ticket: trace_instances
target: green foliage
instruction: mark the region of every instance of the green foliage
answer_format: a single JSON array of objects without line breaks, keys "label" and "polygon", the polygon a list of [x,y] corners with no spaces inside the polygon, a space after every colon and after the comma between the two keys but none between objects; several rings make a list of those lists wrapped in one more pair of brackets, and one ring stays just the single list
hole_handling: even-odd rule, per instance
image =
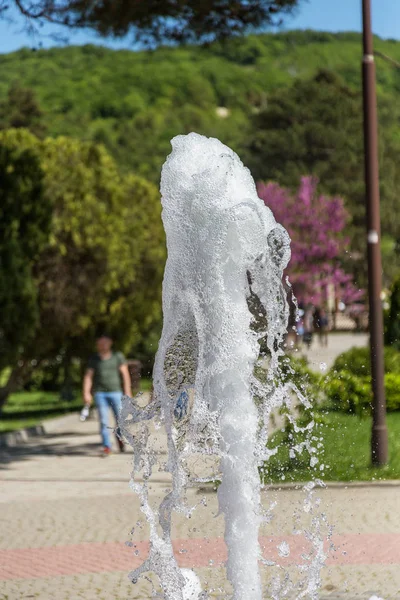
[{"label": "green foliage", "polygon": [[[329,409],[352,414],[356,414],[360,417],[364,417],[371,413],[372,400],[371,381],[371,377],[359,377],[347,371],[341,371],[340,373],[327,377],[324,383],[324,387]],[[400,411],[400,373],[385,373],[384,381],[387,411]]]},{"label": "green foliage", "polygon": [[46,194],[53,198],[55,205],[51,243],[43,254],[38,266],[43,314],[47,330],[51,328],[53,343],[56,339],[61,347],[67,339],[72,341],[74,355],[82,355],[92,343],[95,327],[105,323],[121,349],[130,351],[160,318],[160,286],[165,256],[163,232],[160,215],[161,210],[158,192],[151,184],[133,175],[121,178],[115,164],[102,147],[65,138],[55,140],[47,139],[44,145],[44,155],[46,178]]},{"label": "green foliage", "polygon": [[[310,80],[322,65],[340,75],[352,91],[361,92],[359,50],[361,39],[358,34],[326,34],[308,31],[253,36],[211,44],[207,47],[189,46],[178,48],[160,47],[156,50],[139,52],[119,51],[93,46],[55,48],[30,52],[26,49],[0,57],[1,68],[0,97],[6,98],[10,86],[17,79],[20,85],[34,90],[50,135],[69,135],[103,142],[120,163],[142,175],[146,175],[147,164],[153,165],[150,178],[156,182],[171,136],[193,130],[218,137],[241,152],[246,143],[250,117],[271,102],[277,89],[283,101],[291,84],[297,80]],[[381,101],[385,100],[385,138],[389,143],[396,135],[397,112],[392,97],[398,85],[395,69],[382,61],[377,72],[385,74],[385,87],[378,86]],[[376,39],[377,48],[400,60],[400,44]],[[226,107],[229,112],[225,118],[218,116],[216,107]],[[260,175],[265,180],[268,174],[264,170]],[[361,128],[357,134],[361,143]]]},{"label": "green foliage", "polygon": [[47,241],[50,228],[52,204],[51,199],[44,196],[43,174],[36,146],[38,141],[28,132],[7,131],[0,136],[0,312],[1,316],[0,337],[0,370],[16,360],[21,347],[32,340],[39,317],[38,297],[34,279],[34,263]]},{"label": "green foliage", "polygon": [[37,391],[35,392],[18,392],[10,395],[7,403],[2,412],[2,417],[0,423],[0,433],[6,432],[39,425],[45,418],[52,418],[63,415],[71,411],[78,411],[82,406],[82,400],[80,396],[76,397],[74,401],[61,401],[58,394],[53,392]]},{"label": "green foliage", "polygon": [[17,128],[22,128],[27,129],[39,137],[43,137],[46,128],[43,122],[43,113],[38,104],[35,94],[32,89],[22,87],[14,81],[9,88],[6,99],[0,102],[0,129]]},{"label": "green foliage", "polygon": [[370,358],[370,351],[369,347],[354,347],[337,356],[330,371],[334,375],[339,374],[345,370],[358,377],[364,377],[369,376],[371,371]]},{"label": "green foliage", "polygon": [[[0,126],[46,127],[51,140],[18,143],[18,150],[39,155],[39,165],[44,174],[45,201],[56,204],[50,240],[29,273],[20,261],[10,269],[22,279],[15,294],[19,295],[24,284],[33,309],[13,311],[15,332],[29,313],[37,320],[40,342],[34,349],[40,359],[62,351],[67,358],[77,347],[82,356],[88,351],[95,323],[110,322],[122,349],[146,357],[155,348],[160,322],[160,284],[165,254],[157,190],[140,177],[156,182],[172,136],[193,130],[216,136],[242,154],[254,134],[255,123],[264,118],[268,107],[277,111],[282,104],[293,114],[297,131],[310,133],[315,151],[310,153],[318,173],[325,178],[320,185],[336,194],[345,186],[346,206],[351,212],[355,229],[361,222],[364,200],[362,193],[362,136],[358,97],[361,89],[359,62],[360,35],[356,34],[331,34],[307,31],[252,36],[202,46],[162,47],[150,52],[115,51],[95,46],[56,48],[32,52],[27,49],[0,57],[2,76],[0,83]],[[381,142],[383,243],[386,281],[398,270],[398,243],[400,234],[396,208],[399,171],[393,158],[400,142],[399,115],[395,99],[400,89],[398,73],[390,64],[378,62],[378,88]],[[298,146],[298,139],[284,148],[282,170],[289,178],[294,172],[292,155]],[[400,61],[400,43],[375,39],[377,49]],[[272,170],[268,159],[258,164],[260,178],[266,179]],[[281,114],[282,129],[275,133],[287,141],[287,115]],[[336,75],[326,72],[319,86],[315,82],[321,65]],[[364,233],[355,235],[353,244],[363,246]],[[122,175],[113,158],[125,174],[133,170],[138,176]],[[34,355],[33,349],[25,348],[24,356]],[[297,93],[300,106],[292,103]]]},{"label": "green foliage", "polygon": [[[265,483],[288,481],[306,481],[316,477],[321,477],[326,480],[337,480],[370,479],[379,477],[370,466],[370,420],[372,395],[370,377],[357,375],[344,367],[340,372],[332,370],[324,378],[313,373],[311,385],[302,389],[313,403],[312,409],[302,410],[295,420],[286,420],[285,426],[277,431],[268,442],[268,446],[274,453],[261,470],[261,476]],[[385,478],[396,478],[400,472],[400,463],[397,459],[398,455],[400,426],[399,416],[400,406],[400,372],[394,373],[385,373],[385,389],[387,402],[390,445],[390,463],[385,469]],[[296,374],[289,374],[290,380],[301,380],[307,372],[306,364],[295,361]],[[361,371],[362,357],[355,364],[356,373]],[[396,365],[395,357],[390,353],[391,365]],[[352,351],[344,353],[348,356],[354,355]],[[347,366],[347,358],[342,364]]]},{"label": "green foliage", "polygon": [[[279,90],[270,95],[267,107],[254,117],[255,127],[249,141],[249,157],[252,169],[256,177],[269,179],[295,187],[304,173],[319,176],[324,186],[329,189],[334,182],[337,186],[338,166],[335,161],[354,173],[355,159],[362,143],[361,128],[361,100],[356,92],[347,87],[339,76],[329,71],[321,71],[311,79],[297,79],[290,88]],[[340,183],[345,179],[347,172],[341,175]],[[333,143],[338,151],[332,153]],[[318,115],[318,119],[310,117],[314,114]],[[336,96],[336,103],[331,102]],[[342,189],[335,192],[342,194]]]},{"label": "green foliage", "polygon": [[[372,400],[371,381],[370,354],[369,348],[353,348],[338,356],[324,382],[324,390],[328,403],[329,409],[356,414],[364,417],[370,413]],[[391,347],[385,347],[384,352],[385,375],[384,380],[387,408],[388,411],[400,411],[400,353]]]},{"label": "green foliage", "polygon": [[386,373],[384,379],[387,408],[388,411],[400,411],[400,373]]},{"label": "green foliage", "polygon": [[[370,352],[369,347],[354,347],[349,350],[341,354],[336,358],[330,371],[331,373],[340,375],[341,372],[346,371],[358,377],[367,377],[371,375]],[[394,348],[386,346],[384,349],[384,359],[385,373],[396,373],[400,374],[400,352]]]},{"label": "green foliage", "polygon": [[[66,363],[65,351],[62,351],[54,357],[47,359],[43,359],[38,366],[33,369],[28,379],[24,384],[24,390],[35,392],[39,391],[50,392],[69,392],[74,396],[77,389],[81,386],[82,378],[82,361],[78,358],[69,357],[68,366]],[[68,367],[68,373],[65,372]]]},{"label": "green foliage", "polygon": [[386,321],[385,342],[394,348],[400,351],[400,277],[393,284],[391,292],[389,313],[388,313]]},{"label": "green foliage", "polygon": [[[43,200],[35,205],[37,210],[51,203],[52,208],[50,232],[41,250],[29,231],[20,238],[33,246],[29,246],[34,265],[31,282],[36,312],[28,325],[22,320],[30,340],[24,346],[18,345],[18,357],[20,364],[27,366],[28,373],[43,362],[53,361],[60,355],[65,378],[71,378],[71,361],[75,358],[84,358],[92,349],[96,327],[105,326],[113,334],[117,346],[125,352],[134,351],[153,330],[158,328],[161,316],[161,284],[165,255],[164,234],[160,217],[161,207],[158,192],[154,186],[141,178],[133,175],[121,176],[113,160],[101,146],[62,137],[41,142],[22,130],[10,130],[0,134],[0,147],[4,140],[13,140],[20,153],[35,151],[43,173]],[[10,301],[10,308],[18,315],[20,298],[17,293]],[[19,208],[16,201],[15,209],[24,215],[25,205]],[[43,224],[41,236],[46,231]]]},{"label": "green foliage", "polygon": [[337,411],[355,414],[361,417],[367,415],[370,411],[372,399],[371,382],[369,377],[359,377],[348,371],[344,370],[326,378],[324,389],[330,408]]},{"label": "green foliage", "polygon": [[[359,61],[361,38],[357,33],[336,34],[308,31],[297,31],[274,34],[251,35],[244,38],[221,41],[206,46],[160,47],[153,51],[116,51],[95,46],[56,48],[31,52],[26,49],[1,57],[0,104],[10,106],[7,96],[16,79],[20,88],[33,90],[43,115],[39,120],[51,136],[66,135],[103,144],[125,172],[132,171],[155,183],[159,182],[161,166],[170,149],[169,140],[175,135],[192,131],[217,137],[232,147],[252,166],[257,177],[266,180],[272,177],[282,185],[298,187],[299,175],[314,174],[320,176],[321,191],[345,197],[346,208],[351,214],[351,266],[360,287],[365,287],[364,201],[361,84]],[[396,210],[400,173],[396,163],[400,147],[400,109],[396,100],[400,87],[398,72],[393,66],[377,58],[377,83],[379,106],[380,154],[384,276],[386,286],[399,272],[400,219]],[[375,38],[376,49],[400,62],[400,43]],[[318,75],[323,66],[325,73]]]}]

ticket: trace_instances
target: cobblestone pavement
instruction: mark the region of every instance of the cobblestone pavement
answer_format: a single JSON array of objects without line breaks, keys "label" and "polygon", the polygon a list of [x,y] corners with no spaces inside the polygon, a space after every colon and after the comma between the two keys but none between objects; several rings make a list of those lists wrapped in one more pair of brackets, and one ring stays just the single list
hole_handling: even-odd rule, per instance
[{"label": "cobblestone pavement", "polygon": [[[18,448],[0,449],[0,600],[13,600],[29,598],[64,600],[84,599],[117,600],[150,598],[152,586],[149,580],[141,580],[135,585],[128,580],[128,573],[144,559],[148,549],[148,532],[137,498],[128,488],[132,454],[115,454],[106,460],[98,457],[99,439],[96,420],[80,423],[76,415],[69,415],[47,426],[48,434],[42,438],[32,439]],[[333,528],[332,542],[335,550],[329,553],[322,575],[321,600],[368,600],[374,596],[388,600],[400,599],[400,482],[349,486],[333,484],[315,493],[322,501],[310,514],[304,511],[304,491],[284,486],[263,492],[263,505],[267,508],[275,505],[271,522],[263,525],[260,539],[264,557],[277,564],[262,569],[265,586],[285,568],[295,582],[298,577],[296,563],[305,561],[300,556],[309,550],[309,544],[303,535],[294,535],[294,529],[312,529],[312,517],[322,511]],[[205,587],[210,590],[210,598],[226,598],[229,593],[223,566],[226,550],[223,541],[223,518],[219,516],[215,490],[206,488],[191,488],[188,495],[189,503],[199,505],[190,521],[177,515],[172,528],[176,555],[181,566],[195,568]],[[168,481],[166,473],[157,472],[150,484],[151,499],[156,504],[162,496]],[[290,556],[279,556],[278,547],[284,540],[290,545]]]}]

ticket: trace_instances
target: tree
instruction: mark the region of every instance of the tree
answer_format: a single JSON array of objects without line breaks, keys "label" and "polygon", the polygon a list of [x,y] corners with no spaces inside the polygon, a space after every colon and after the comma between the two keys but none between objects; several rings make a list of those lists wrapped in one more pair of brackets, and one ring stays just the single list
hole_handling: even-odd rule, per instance
[{"label": "tree", "polygon": [[[363,193],[362,125],[361,100],[358,93],[348,88],[336,74],[326,71],[322,71],[310,80],[296,80],[291,88],[277,91],[268,98],[267,108],[254,117],[253,134],[249,136],[248,144],[249,162],[251,169],[257,179],[272,180],[294,189],[305,172],[319,178],[321,188],[333,195],[344,195],[354,204],[354,195],[358,200]],[[351,216],[357,225],[363,222],[363,208],[362,203]]]},{"label": "tree", "polygon": [[288,266],[288,273],[297,300],[304,305],[311,303],[318,305],[326,303],[328,298],[329,286],[333,286],[336,298],[351,303],[363,296],[363,291],[355,288],[352,276],[345,273],[341,266],[341,261],[349,241],[342,234],[349,216],[343,205],[343,200],[338,197],[331,198],[317,193],[317,180],[311,177],[302,177],[298,191],[294,194],[274,183],[259,183],[257,187],[259,196],[272,211],[277,221],[287,229],[291,239],[291,259]]},{"label": "tree", "polygon": [[290,13],[302,0],[111,0],[102,0],[96,3],[89,0],[15,0],[10,3],[5,0],[0,0],[0,14],[5,14],[11,3],[22,15],[32,21],[57,23],[73,28],[93,28],[102,35],[123,36],[133,31],[136,39],[149,43],[158,43],[162,41],[184,42],[193,41],[209,41],[218,37],[226,37],[241,34],[250,29],[256,29],[281,22],[278,15]]},{"label": "tree", "polygon": [[24,131],[19,132],[7,132],[1,135],[0,144],[0,313],[1,317],[0,328],[0,371],[17,360],[20,348],[31,341],[39,318],[37,291],[34,281],[33,272],[34,264],[41,250],[47,242],[50,228],[52,204],[51,199],[44,197],[43,174],[38,153],[33,146],[33,136]]},{"label": "tree", "polygon": [[134,175],[121,177],[113,161],[102,147],[65,138],[45,141],[43,158],[46,162],[46,193],[54,199],[52,242],[41,255],[36,269],[41,301],[41,317],[46,326],[46,337],[54,347],[62,347],[68,339],[75,356],[83,356],[92,344],[96,326],[106,324],[124,350],[129,350],[160,316],[160,290],[165,254],[159,195],[155,187]]},{"label": "tree", "polygon": [[67,375],[72,358],[84,358],[91,348],[97,327],[106,325],[114,336],[119,347],[126,351],[140,344],[145,335],[158,325],[161,314],[160,297],[165,251],[159,194],[153,185],[133,175],[121,177],[114,162],[101,146],[65,138],[36,140],[44,175],[44,197],[52,202],[53,208],[50,237],[35,261],[33,272],[39,313],[34,335],[21,347],[8,384],[3,394],[9,393],[17,381],[29,377],[32,363],[37,367],[56,361],[57,356],[62,360]]},{"label": "tree", "polygon": [[[365,200],[361,95],[345,85],[340,77],[328,71],[322,71],[310,80],[298,80],[288,89],[284,89],[271,94],[266,109],[254,117],[253,127],[247,143],[247,161],[254,175],[259,179],[275,181],[294,190],[303,172],[319,178],[321,191],[333,196],[342,196],[350,216],[348,227],[351,243],[352,264],[357,281],[362,285],[366,282],[365,239]],[[382,182],[381,191],[383,232],[395,240],[400,236],[400,221],[396,216],[397,190],[400,183],[397,169],[398,143],[385,126],[388,119],[385,101],[381,101],[381,164]],[[396,108],[391,106],[392,124]]]},{"label": "tree", "polygon": [[18,83],[14,82],[9,88],[6,99],[0,102],[0,129],[17,128],[22,128],[27,129],[39,137],[43,137],[46,130],[43,120],[44,115],[38,104],[33,89],[21,87]]}]

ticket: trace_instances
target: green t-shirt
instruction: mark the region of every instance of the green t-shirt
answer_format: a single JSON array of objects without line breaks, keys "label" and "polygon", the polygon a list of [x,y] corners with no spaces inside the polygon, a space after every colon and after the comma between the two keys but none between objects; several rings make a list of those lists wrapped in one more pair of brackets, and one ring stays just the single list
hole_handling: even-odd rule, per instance
[{"label": "green t-shirt", "polygon": [[119,352],[113,352],[110,358],[104,360],[97,354],[93,355],[89,360],[88,364],[88,368],[94,370],[93,385],[93,392],[122,392],[121,377],[120,371],[119,369],[121,365],[126,364],[126,360],[123,354]]}]

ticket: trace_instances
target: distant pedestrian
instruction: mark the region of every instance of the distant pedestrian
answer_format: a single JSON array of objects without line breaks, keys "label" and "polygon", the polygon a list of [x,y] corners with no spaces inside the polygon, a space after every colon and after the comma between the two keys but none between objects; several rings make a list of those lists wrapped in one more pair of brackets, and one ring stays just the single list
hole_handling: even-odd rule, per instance
[{"label": "distant pedestrian", "polygon": [[320,318],[321,310],[319,306],[318,306],[314,308],[313,317],[313,328],[315,332],[319,332],[320,326]]},{"label": "distant pedestrian", "polygon": [[320,346],[325,346],[326,348],[328,344],[328,340],[329,322],[327,312],[326,313],[325,309],[321,309],[319,317],[319,332],[318,330]]},{"label": "distant pedestrian", "polygon": [[[131,382],[127,363],[123,354],[112,350],[113,341],[110,335],[102,334],[96,338],[96,345],[97,353],[90,357],[83,381],[83,399],[86,406],[90,406],[94,398],[99,415],[101,437],[103,446],[102,455],[107,457],[111,452],[112,446],[109,433],[109,408],[113,410],[117,426],[121,405],[122,393],[131,396]],[[122,453],[125,449],[118,426],[116,430],[116,438],[119,449]]]},{"label": "distant pedestrian", "polygon": [[303,339],[304,343],[309,350],[312,344],[314,324],[313,313],[313,308],[310,304],[305,310],[304,319],[304,330]]},{"label": "distant pedestrian", "polygon": [[302,345],[305,331],[304,330],[304,324],[303,319],[300,319],[298,322],[296,329],[298,338],[298,345],[300,346]]}]

